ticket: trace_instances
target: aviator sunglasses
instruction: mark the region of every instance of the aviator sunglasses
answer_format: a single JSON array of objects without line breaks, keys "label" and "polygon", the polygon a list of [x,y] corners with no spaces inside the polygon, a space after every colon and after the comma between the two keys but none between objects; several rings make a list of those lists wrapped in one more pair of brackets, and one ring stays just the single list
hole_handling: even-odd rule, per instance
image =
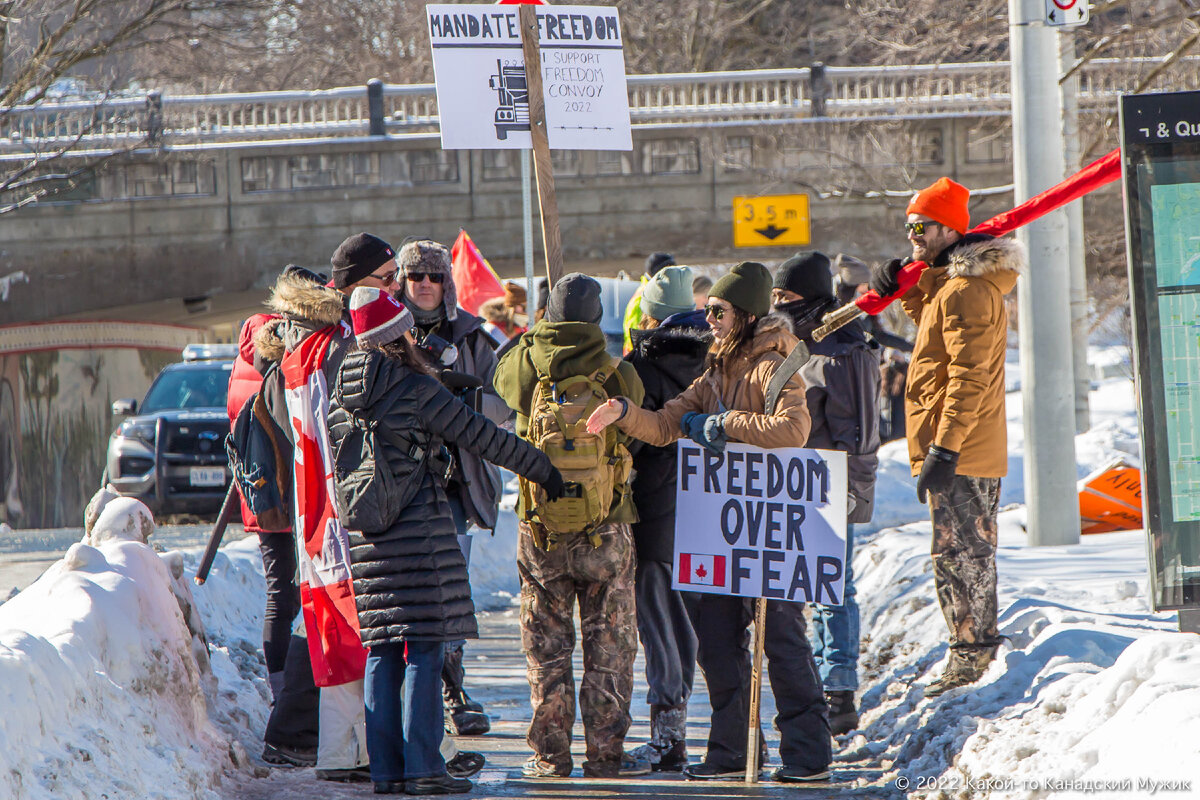
[{"label": "aviator sunglasses", "polygon": [[722,307],[715,305],[706,305],[704,309],[706,316],[711,315],[716,321],[721,321],[728,310]]},{"label": "aviator sunglasses", "polygon": [[406,275],[407,280],[413,283],[420,283],[424,278],[428,277],[431,283],[436,284],[441,284],[446,276],[442,273],[409,272]]},{"label": "aviator sunglasses", "polygon": [[927,226],[936,225],[940,227],[942,223],[922,221],[906,222],[904,228],[906,234],[921,236],[925,235]]}]

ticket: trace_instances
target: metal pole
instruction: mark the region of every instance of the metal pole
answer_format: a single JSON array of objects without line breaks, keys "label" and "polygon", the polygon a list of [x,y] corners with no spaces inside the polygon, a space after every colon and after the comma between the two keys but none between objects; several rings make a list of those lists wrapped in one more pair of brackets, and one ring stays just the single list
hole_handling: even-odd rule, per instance
[{"label": "metal pole", "polygon": [[[1090,372],[1087,359],[1089,318],[1083,207],[1083,200],[1079,199],[1066,207],[1068,230],[1070,295],[1074,382],[1075,432],[1082,433],[1090,429]],[[1080,141],[1077,94],[1079,85],[1079,72],[1061,84],[1063,111],[1063,136],[1066,173],[1075,173],[1080,167]],[[1059,46],[1058,75],[1065,74],[1075,60],[1075,28],[1067,27],[1058,32]]]},{"label": "metal pole", "polygon": [[522,218],[525,276],[527,284],[527,301],[526,310],[530,318],[531,323],[536,309],[537,299],[534,276],[534,259],[532,191],[532,171],[530,165],[530,151],[522,149],[518,151],[521,168],[522,194]]},{"label": "metal pole", "polygon": [[[1031,545],[1058,545],[1078,543],[1080,532],[1074,441],[1074,407],[1068,238],[1065,212],[1059,209],[1019,229],[1018,236],[1028,248],[1030,261],[1029,273],[1018,281],[1019,332],[1025,441],[1024,477],[1029,539]],[[1063,179],[1065,166],[1061,141],[1062,99],[1056,82],[1057,44],[1054,33],[1040,21],[1045,0],[1009,0],[1013,122],[1014,198],[1018,204]]]}]

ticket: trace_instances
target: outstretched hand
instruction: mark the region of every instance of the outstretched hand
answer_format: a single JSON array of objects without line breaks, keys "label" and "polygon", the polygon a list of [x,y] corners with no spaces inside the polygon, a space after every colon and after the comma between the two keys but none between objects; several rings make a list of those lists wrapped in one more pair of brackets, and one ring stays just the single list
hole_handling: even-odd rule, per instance
[{"label": "outstretched hand", "polygon": [[622,403],[614,398],[599,406],[588,418],[586,426],[589,433],[600,434],[609,425],[621,418],[623,407]]}]

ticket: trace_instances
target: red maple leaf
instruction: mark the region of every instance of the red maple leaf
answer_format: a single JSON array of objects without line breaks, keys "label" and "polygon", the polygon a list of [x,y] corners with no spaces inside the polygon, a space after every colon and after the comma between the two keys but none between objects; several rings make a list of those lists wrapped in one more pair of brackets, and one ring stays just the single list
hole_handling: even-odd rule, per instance
[{"label": "red maple leaf", "polygon": [[708,573],[703,564],[701,564],[694,570],[697,576],[703,579]]}]

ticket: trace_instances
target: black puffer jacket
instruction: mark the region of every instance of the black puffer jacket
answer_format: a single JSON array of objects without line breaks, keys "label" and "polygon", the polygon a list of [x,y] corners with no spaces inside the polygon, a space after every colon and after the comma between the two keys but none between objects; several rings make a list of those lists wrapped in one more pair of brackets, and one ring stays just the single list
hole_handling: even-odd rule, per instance
[{"label": "black puffer jacket", "polygon": [[[635,368],[645,387],[643,408],[656,411],[687,388],[703,372],[705,356],[712,338],[708,330],[694,327],[678,326],[632,331],[633,350],[626,358]],[[668,563],[673,562],[677,472],[677,446],[657,447],[634,441],[631,447],[636,475],[632,483],[633,498],[641,520],[632,526],[639,560],[650,560]]]},{"label": "black puffer jacket", "polygon": [[[350,533],[350,557],[362,642],[366,646],[406,640],[449,641],[478,636],[467,570],[443,486],[427,469],[414,470],[415,463],[384,438],[384,454],[399,479],[421,481],[415,496],[389,529],[379,534]],[[385,426],[401,432],[422,431],[540,483],[548,478],[553,468],[547,456],[470,409],[435,380],[375,351],[354,351],[347,356],[340,369],[329,416],[330,437],[335,449],[351,428],[347,409],[368,409],[369,416]]]},{"label": "black puffer jacket", "polygon": [[799,372],[806,387],[806,401],[812,425],[806,447],[817,449],[846,451],[848,466],[848,488],[857,503],[847,519],[851,523],[866,523],[872,519],[879,446],[880,346],[868,339],[858,321],[844,326],[822,341],[816,343],[811,336],[824,314],[838,306],[833,298],[794,302],[776,307],[776,311],[786,313],[792,318],[795,333],[809,348],[812,357]]}]

